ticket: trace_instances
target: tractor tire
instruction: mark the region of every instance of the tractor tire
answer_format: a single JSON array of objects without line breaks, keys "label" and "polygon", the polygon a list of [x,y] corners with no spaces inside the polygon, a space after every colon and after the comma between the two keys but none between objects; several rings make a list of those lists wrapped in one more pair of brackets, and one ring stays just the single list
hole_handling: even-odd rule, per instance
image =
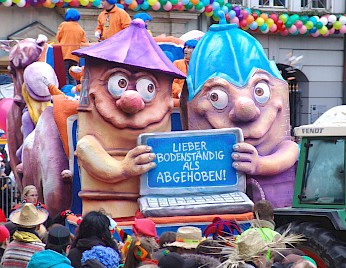
[{"label": "tractor tire", "polygon": [[316,261],[318,268],[346,268],[346,243],[340,240],[334,235],[332,231],[322,227],[319,223],[295,221],[291,223],[277,228],[278,232],[282,233],[289,228],[290,228],[289,234],[301,234],[305,236],[306,241],[296,245],[296,248],[300,249],[308,256],[312,258]]}]

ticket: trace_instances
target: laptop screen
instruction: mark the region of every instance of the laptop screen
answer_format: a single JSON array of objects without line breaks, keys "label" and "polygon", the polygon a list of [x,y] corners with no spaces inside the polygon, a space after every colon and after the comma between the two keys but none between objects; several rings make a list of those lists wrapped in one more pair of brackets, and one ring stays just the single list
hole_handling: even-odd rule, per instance
[{"label": "laptop screen", "polygon": [[138,139],[138,144],[145,144],[151,146],[156,156],[155,162],[158,167],[141,176],[140,191],[140,195],[175,195],[192,193],[195,194],[216,194],[235,191],[245,191],[245,174],[236,172],[232,165],[232,160],[231,155],[233,151],[233,145],[244,140],[241,129],[237,128],[229,128],[227,129],[220,129],[159,133],[149,133],[141,134]]}]

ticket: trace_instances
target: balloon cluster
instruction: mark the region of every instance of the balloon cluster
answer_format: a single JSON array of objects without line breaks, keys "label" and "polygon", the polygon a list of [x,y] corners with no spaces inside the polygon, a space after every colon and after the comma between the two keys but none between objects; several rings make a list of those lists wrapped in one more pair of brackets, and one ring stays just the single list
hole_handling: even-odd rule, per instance
[{"label": "balloon cluster", "polygon": [[[284,36],[291,35],[310,35],[316,37],[320,35],[325,36],[333,34],[346,34],[346,15],[336,15],[310,16],[294,14],[290,15],[285,13],[281,14],[271,13],[265,13],[258,10],[253,10],[228,3],[227,0],[120,0],[119,6],[135,11],[143,10],[146,11],[150,10],[159,11],[187,11],[204,13],[206,16],[211,17],[216,21],[220,20],[219,13],[224,13],[227,22],[236,24],[241,28],[245,30],[257,31],[263,33],[279,33]],[[7,7],[11,6],[15,4],[20,7],[31,6],[37,7],[42,6],[49,8],[57,7],[77,7],[81,6],[86,7],[100,7],[101,0],[0,0],[1,4]]]},{"label": "balloon cluster", "polygon": [[320,17],[316,16],[312,16],[310,17],[305,15],[291,14],[293,15],[283,14],[278,15],[274,13],[270,14],[266,13],[261,13],[258,11],[254,11],[250,13],[250,9],[244,9],[240,11],[238,16],[230,13],[230,22],[237,24],[241,29],[247,30],[258,31],[264,33],[279,33],[283,36],[292,35],[310,35],[314,37],[321,36],[328,36],[332,34],[346,34],[346,15],[324,15]]}]

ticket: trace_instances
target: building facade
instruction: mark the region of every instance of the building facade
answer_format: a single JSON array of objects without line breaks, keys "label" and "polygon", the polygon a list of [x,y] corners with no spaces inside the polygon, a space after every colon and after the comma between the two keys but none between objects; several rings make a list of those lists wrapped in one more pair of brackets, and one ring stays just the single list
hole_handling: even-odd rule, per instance
[{"label": "building facade", "polygon": [[[262,44],[270,60],[275,61],[279,68],[284,78],[288,81],[290,89],[291,123],[293,127],[314,122],[320,114],[332,107],[346,103],[346,58],[345,53],[346,43],[345,34],[332,34],[328,36],[322,36],[314,37],[308,34],[298,34],[283,36],[282,34],[249,30]],[[36,38],[41,33],[47,35],[50,41],[54,41],[57,28],[64,18],[65,8],[49,8],[28,6],[22,8],[14,5],[7,7],[0,4],[0,16],[3,24],[0,30],[0,39],[20,39],[28,37]],[[321,17],[325,14],[341,15],[346,13],[346,1],[341,0],[230,0],[229,4],[236,5],[243,9],[249,8],[264,13],[286,14],[290,15],[295,14],[311,16],[316,15]],[[168,12],[148,11],[154,20],[148,25],[154,36],[163,34],[178,37],[191,30],[197,30],[206,31],[215,18],[208,16],[206,12],[194,12],[172,11]],[[94,32],[96,25],[97,17],[101,10],[96,8],[77,7],[81,14],[80,23],[85,30],[90,41],[95,41]],[[0,52],[2,64],[6,66],[6,52]],[[132,17],[136,12],[128,10]]]}]

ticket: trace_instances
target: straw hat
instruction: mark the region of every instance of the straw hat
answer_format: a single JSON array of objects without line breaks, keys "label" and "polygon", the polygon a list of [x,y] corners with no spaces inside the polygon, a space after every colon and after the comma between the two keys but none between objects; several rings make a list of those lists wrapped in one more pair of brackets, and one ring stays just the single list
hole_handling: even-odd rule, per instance
[{"label": "straw hat", "polygon": [[176,241],[172,243],[167,244],[166,246],[172,246],[179,247],[187,249],[193,249],[197,248],[198,244],[204,239],[202,236],[202,230],[199,228],[191,226],[184,226],[186,227],[182,227],[178,228],[176,236]]},{"label": "straw hat", "polygon": [[25,203],[23,206],[11,213],[10,218],[9,216],[10,221],[23,227],[25,227],[29,228],[41,224],[47,220],[49,213],[45,210],[41,208],[37,208],[36,206],[31,203]]},{"label": "straw hat", "polygon": [[271,251],[278,252],[286,248],[285,245],[287,244],[291,245],[294,243],[298,243],[304,241],[303,236],[295,234],[288,235],[289,229],[285,231],[282,235],[278,235],[274,237],[273,241],[268,242],[264,240],[259,231],[258,228],[253,228],[238,237],[234,243],[233,248],[230,248],[230,252],[227,256],[227,260],[220,267],[229,267],[234,268],[239,267],[240,264],[245,264],[245,262],[253,261],[258,257],[262,255],[267,253],[268,250],[273,250]]}]

